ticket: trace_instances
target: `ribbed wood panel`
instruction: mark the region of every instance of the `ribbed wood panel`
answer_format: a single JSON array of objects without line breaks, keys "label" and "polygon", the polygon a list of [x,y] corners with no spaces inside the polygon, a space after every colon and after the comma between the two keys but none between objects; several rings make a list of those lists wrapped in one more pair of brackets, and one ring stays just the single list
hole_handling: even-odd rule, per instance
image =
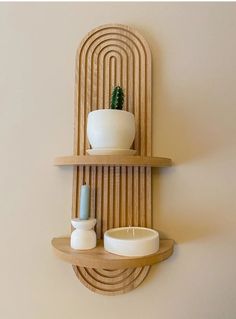
[{"label": "ribbed wood panel", "polygon": [[97,269],[81,267],[73,266],[74,270],[76,274],[80,280],[86,287],[95,292],[105,295],[113,295],[122,294],[130,291],[139,286],[147,276],[151,266],[140,267],[117,270],[111,270]]},{"label": "ribbed wood panel", "polygon": [[[134,113],[136,124],[136,137],[133,145],[139,156],[151,156],[151,56],[149,48],[144,38],[136,31],[127,26],[117,25],[104,25],[90,32],[82,42],[77,52],[76,63],[75,106],[75,136],[74,155],[85,155],[89,145],[86,132],[87,128],[87,116],[90,111],[98,109],[109,108],[111,92],[114,86],[119,85],[124,88],[125,98],[124,110]],[[125,167],[113,166],[105,167],[99,166],[95,167],[83,166],[74,168],[73,201],[72,217],[78,217],[80,197],[80,186],[85,182],[91,186],[91,199],[90,204],[91,216],[97,218],[96,230],[98,239],[102,238],[105,231],[110,228],[130,225],[152,227],[151,200],[151,167]],[[75,272],[84,284],[91,275],[91,271],[74,266]],[[148,273],[149,265],[145,271],[135,271],[135,275],[132,279],[132,287],[138,286],[133,282],[139,282],[138,277]],[[99,276],[100,287],[86,283],[86,286],[100,293],[107,290],[103,287]],[[94,280],[99,277],[93,273]]]}]

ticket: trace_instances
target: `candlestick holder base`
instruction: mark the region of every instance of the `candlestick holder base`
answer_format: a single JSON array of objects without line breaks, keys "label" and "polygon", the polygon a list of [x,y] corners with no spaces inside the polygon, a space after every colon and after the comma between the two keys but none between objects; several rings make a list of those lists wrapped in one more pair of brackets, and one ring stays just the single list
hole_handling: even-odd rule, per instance
[{"label": "candlestick holder base", "polygon": [[77,228],[72,232],[71,237],[71,239],[70,244],[72,249],[79,250],[84,250],[91,249],[96,247],[97,240],[95,230],[94,232],[94,227],[96,224],[96,219],[92,218],[87,220],[82,220],[78,218],[71,220],[71,223],[74,228]]}]

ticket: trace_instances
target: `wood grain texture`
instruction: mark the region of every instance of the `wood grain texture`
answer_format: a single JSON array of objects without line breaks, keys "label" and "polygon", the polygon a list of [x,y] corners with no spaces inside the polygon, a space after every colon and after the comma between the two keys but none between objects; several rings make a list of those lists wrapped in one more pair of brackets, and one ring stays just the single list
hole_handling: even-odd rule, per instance
[{"label": "wood grain texture", "polygon": [[[98,165],[107,166],[129,166],[134,167],[132,166],[149,167],[168,167],[172,165],[171,159],[167,158],[160,157],[136,156],[131,156],[109,155],[92,155],[87,156],[81,155],[83,156],[71,156],[59,157],[55,159],[54,164],[58,166],[69,165],[82,166],[80,165],[89,166],[100,166]],[[139,175],[138,170],[136,175]]]},{"label": "wood grain texture", "polygon": [[89,289],[94,292],[104,295],[109,295],[111,296],[126,293],[134,289],[140,285],[144,280],[148,274],[151,266],[132,268],[118,270],[113,270],[107,271],[104,275],[104,270],[100,270],[88,268],[83,267],[73,266],[74,271],[81,282]]},{"label": "wood grain texture", "polygon": [[[135,30],[129,27],[120,25],[104,25],[90,32],[81,43],[77,53],[76,62],[75,107],[75,135],[74,156],[55,160],[57,165],[71,164],[76,165],[111,165],[109,169],[103,170],[103,182],[99,177],[101,168],[94,170],[96,185],[96,206],[94,203],[95,199],[91,196],[91,204],[95,217],[99,219],[97,226],[98,236],[102,239],[106,226],[111,227],[127,226],[135,220],[135,225],[141,220],[140,216],[144,214],[146,218],[142,218],[142,226],[147,226],[146,221],[151,219],[151,210],[149,206],[141,210],[144,193],[137,197],[137,192],[130,191],[125,200],[127,204],[125,209],[122,200],[122,189],[118,184],[126,183],[130,185],[139,178],[140,173],[139,169],[128,168],[125,172],[117,166],[169,166],[171,163],[169,159],[156,159],[151,157],[151,56],[149,48],[144,38]],[[125,97],[124,109],[134,113],[136,125],[136,134],[134,145],[138,156],[124,157],[85,156],[89,145],[86,132],[87,128],[87,116],[90,111],[103,108],[109,108],[111,92],[115,84],[124,87]],[[73,216],[78,216],[79,206],[79,188],[89,173],[79,168],[74,172],[77,188],[73,193]],[[149,183],[151,189],[151,179],[147,175],[143,176],[145,183]],[[133,219],[133,202],[136,205],[134,209],[135,217]],[[107,202],[104,194],[107,189]],[[105,181],[105,186],[100,184]],[[119,216],[115,212],[119,210]]]},{"label": "wood grain texture", "polygon": [[116,255],[105,251],[103,247],[103,242],[104,241],[100,240],[96,248],[88,250],[75,250],[70,247],[70,238],[66,237],[59,238],[54,238],[52,241],[52,245],[58,257],[67,262],[74,265],[83,267],[92,268],[112,270],[116,269],[132,268],[141,267],[158,263],[166,259],[173,253],[174,241],[170,239],[166,240],[160,240],[160,248],[158,252],[154,254],[146,256],[140,257],[128,257]]},{"label": "wood grain texture", "polygon": [[[84,38],[77,52],[76,61],[75,90],[75,120],[74,155],[70,157],[59,158],[55,160],[55,165],[74,165],[72,217],[79,217],[80,187],[85,182],[91,186],[91,194],[90,203],[91,217],[97,218],[96,232],[98,239],[102,239],[105,231],[109,228],[132,225],[152,228],[151,185],[151,166],[163,167],[172,165],[170,159],[152,157],[151,144],[151,54],[146,40],[135,30],[127,26],[115,24],[100,26],[93,30]],[[65,246],[59,239],[52,243],[57,246],[57,253],[73,264],[74,271],[84,285],[95,292],[112,295],[129,291],[139,285],[146,277],[153,262],[165,255],[159,254],[149,259],[131,259],[116,257],[108,257],[100,247],[84,254],[78,256],[68,249],[68,242]],[[123,87],[125,95],[124,109],[133,113],[135,117],[136,133],[133,147],[137,152],[137,156],[118,157],[104,156],[86,156],[86,150],[90,147],[87,137],[87,116],[90,111],[100,109],[109,108],[111,92],[115,85]]]}]

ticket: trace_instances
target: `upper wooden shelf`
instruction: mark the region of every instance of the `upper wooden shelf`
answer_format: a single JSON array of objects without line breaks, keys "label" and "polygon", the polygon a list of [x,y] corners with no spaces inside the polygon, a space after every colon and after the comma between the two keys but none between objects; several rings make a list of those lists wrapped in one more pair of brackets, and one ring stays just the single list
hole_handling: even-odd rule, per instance
[{"label": "upper wooden shelf", "polygon": [[58,157],[54,160],[54,164],[59,166],[68,165],[79,165],[100,166],[98,165],[105,166],[138,166],[161,167],[167,167],[172,165],[172,161],[168,158],[158,157],[151,157],[135,156],[107,155],[88,155],[86,156],[72,156]]},{"label": "upper wooden shelf", "polygon": [[170,239],[166,240],[160,240],[160,248],[158,252],[154,254],[142,257],[129,257],[121,256],[109,253],[104,250],[102,240],[98,241],[98,244],[96,248],[88,250],[73,250],[70,246],[70,238],[66,237],[61,238],[54,238],[52,241],[52,245],[54,248],[56,255],[61,259],[73,265],[81,266],[81,267],[109,269],[119,269],[141,267],[148,265],[152,265],[160,262],[168,258],[173,253],[174,241]]}]

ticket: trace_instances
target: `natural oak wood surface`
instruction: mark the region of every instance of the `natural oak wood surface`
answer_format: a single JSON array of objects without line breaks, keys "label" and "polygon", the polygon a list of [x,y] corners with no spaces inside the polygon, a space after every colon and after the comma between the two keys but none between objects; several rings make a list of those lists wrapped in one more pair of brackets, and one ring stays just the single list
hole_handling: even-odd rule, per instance
[{"label": "natural oak wood surface", "polygon": [[[87,118],[89,112],[98,109],[109,108],[111,92],[114,86],[119,85],[124,89],[125,97],[124,110],[134,113],[136,128],[135,140],[132,148],[137,151],[137,157],[151,157],[151,53],[147,42],[137,31],[130,27],[117,24],[109,24],[94,29],[83,39],[77,53],[76,61],[75,92],[75,131],[74,156],[79,156],[81,160],[86,156],[86,150],[90,148],[87,136]],[[150,164],[140,167],[131,167],[128,161],[122,157],[124,163],[117,166],[117,159],[110,158],[111,163],[108,167],[102,166],[108,164],[103,162],[104,157],[89,156],[83,159],[85,164],[79,166],[75,163],[74,173],[72,217],[79,217],[80,187],[85,181],[91,188],[90,211],[92,217],[96,217],[98,221],[96,228],[98,239],[103,239],[103,233],[109,228],[132,225],[152,228],[151,197],[151,169]],[[98,160],[98,165],[92,162]],[[137,166],[142,163],[138,160],[134,161],[138,161]],[[90,160],[93,165],[88,164]]]},{"label": "natural oak wood surface", "polygon": [[80,280],[86,287],[94,292],[104,295],[114,296],[114,295],[126,293],[138,287],[144,280],[148,274],[151,266],[140,267],[123,269],[114,270],[104,269],[99,269],[89,268],[83,267],[73,266],[75,272],[77,276]]},{"label": "natural oak wood surface", "polygon": [[55,249],[55,252],[59,258],[73,265],[76,265],[81,267],[101,269],[106,269],[113,270],[130,268],[141,267],[158,263],[168,258],[173,252],[174,241],[170,239],[166,240],[160,240],[160,248],[158,252],[154,254],[142,257],[128,257],[115,255],[105,251],[103,247],[103,242],[104,241],[100,240],[96,248],[88,250],[75,250],[70,247],[70,238],[66,237],[61,238],[54,238],[52,241],[52,245]]},{"label": "natural oak wood surface", "polygon": [[[98,109],[109,108],[111,92],[114,86],[119,85],[124,89],[125,97],[124,110],[132,112],[135,116],[136,130],[135,140],[132,148],[137,151],[137,156],[146,157],[151,157],[151,73],[151,53],[147,42],[137,31],[130,27],[117,24],[110,24],[101,26],[91,31],[82,41],[76,57],[75,92],[75,119],[74,156],[85,156],[89,145],[87,137],[87,118],[89,112]],[[96,232],[98,239],[102,239],[105,231],[110,228],[133,225],[152,228],[151,171],[150,165],[144,166],[132,166],[121,164],[118,167],[116,159],[111,159],[115,164],[104,165],[99,161],[99,165],[74,165],[72,218],[79,217],[80,188],[83,183],[90,185],[91,192],[90,205],[90,216],[97,218]],[[114,294],[128,291],[138,286],[145,279],[151,266],[139,267],[133,272],[132,276],[124,277],[124,281],[118,285],[114,282],[113,273],[104,274],[105,270],[100,271],[99,275],[85,267],[73,266],[75,273],[84,285],[95,292],[107,294],[108,290]],[[104,280],[108,281],[109,289],[102,284]]]},{"label": "natural oak wood surface", "polygon": [[[171,159],[167,158],[158,157],[132,156],[125,156],[115,155],[117,156],[107,155],[106,156],[100,155],[84,156],[73,156],[57,157],[53,163],[58,166],[69,165],[75,165],[80,166],[78,165],[100,166],[98,165],[107,166],[127,166],[156,167],[167,167],[172,165]],[[133,174],[135,179],[138,174]],[[136,183],[138,185],[138,179]]]},{"label": "natural oak wood surface", "polygon": [[[170,159],[152,157],[151,146],[152,141],[151,136],[152,123],[151,98],[152,79],[151,74],[151,53],[145,38],[131,27],[117,24],[107,24],[99,27],[88,33],[81,43],[76,56],[75,93],[74,156],[56,158],[55,165],[74,165],[73,185],[72,218],[79,217],[80,195],[81,185],[85,183],[90,186],[90,217],[97,219],[96,231],[98,239],[102,239],[105,231],[110,228],[126,226],[138,226],[152,228],[152,194],[151,167],[163,167],[172,165]],[[162,241],[162,250],[155,255],[143,258],[122,258],[107,253],[99,246],[93,251],[77,253],[70,250],[68,239],[54,239],[52,243],[55,247],[58,255],[73,264],[73,268],[80,281],[88,288],[96,293],[113,295],[127,292],[137,287],[146,278],[152,264],[166,258],[173,252],[173,241],[166,242],[167,248]],[[87,118],[90,111],[109,108],[112,89],[118,85],[124,89],[125,97],[124,110],[132,112],[135,118],[136,130],[135,140],[132,146],[138,153],[134,156],[86,156],[86,150],[90,148],[87,136]]]}]

